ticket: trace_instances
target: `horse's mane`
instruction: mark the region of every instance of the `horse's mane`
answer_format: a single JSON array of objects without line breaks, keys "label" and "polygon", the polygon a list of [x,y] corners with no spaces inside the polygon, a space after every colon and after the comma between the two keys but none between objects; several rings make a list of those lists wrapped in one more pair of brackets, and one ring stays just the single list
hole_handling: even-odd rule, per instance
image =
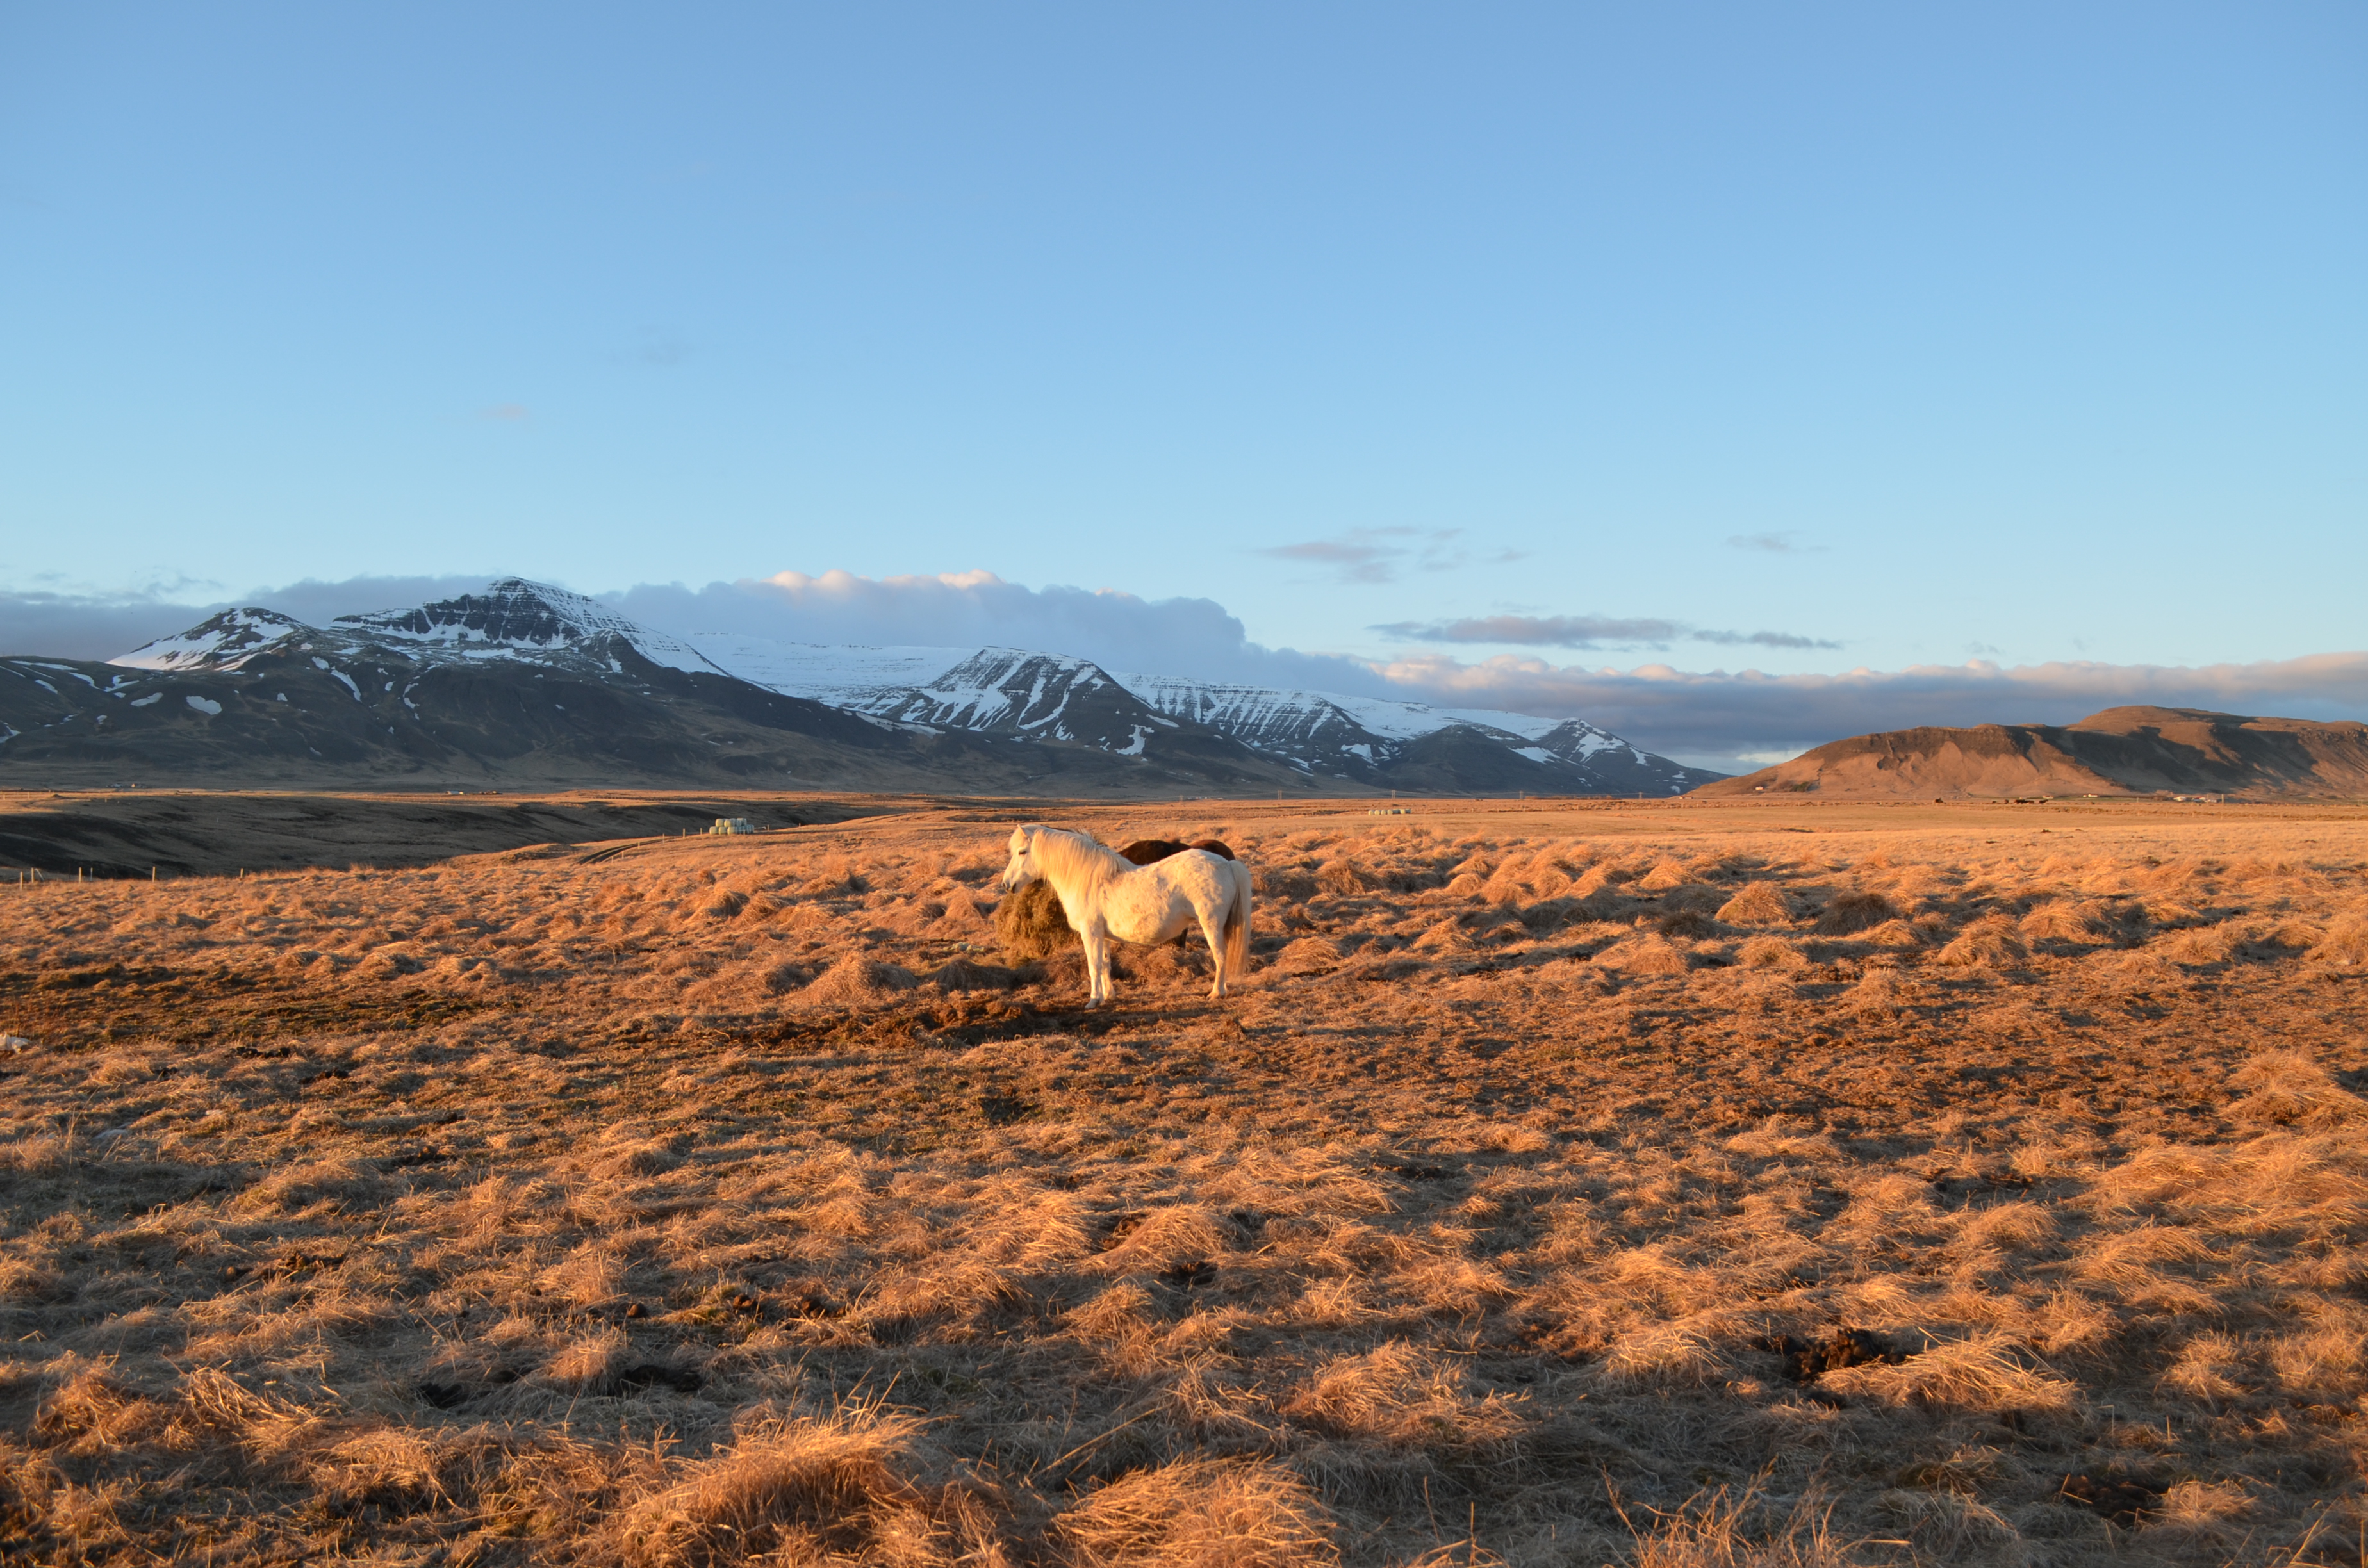
[{"label": "horse's mane", "polygon": [[1131,862],[1085,834],[1047,826],[1037,829],[1036,839],[1037,853],[1056,868],[1082,871],[1087,883],[1100,882],[1135,869]]}]

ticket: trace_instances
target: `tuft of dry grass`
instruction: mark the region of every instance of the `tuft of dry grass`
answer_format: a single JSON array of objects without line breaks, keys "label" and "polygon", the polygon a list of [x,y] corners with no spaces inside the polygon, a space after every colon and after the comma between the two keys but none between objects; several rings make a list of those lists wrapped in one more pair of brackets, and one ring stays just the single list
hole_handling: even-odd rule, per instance
[{"label": "tuft of dry grass", "polygon": [[2327,1069],[2305,1051],[2292,1049],[2275,1049],[2258,1052],[2230,1075],[2231,1085],[2248,1092],[2230,1106],[2228,1114],[2244,1120],[2279,1125],[2335,1126],[2368,1116],[2368,1101],[2338,1085]]},{"label": "tuft of dry grass", "polygon": [[2012,1411],[2060,1411],[2071,1408],[2078,1397],[2076,1386],[2052,1371],[2006,1335],[1993,1332],[1929,1344],[1897,1365],[1864,1365],[1828,1374],[1824,1381],[1840,1392],[1859,1392],[1890,1403],[1948,1406],[1990,1414]]},{"label": "tuft of dry grass", "polygon": [[1091,1568],[1311,1568],[1338,1561],[1325,1512],[1304,1480],[1270,1461],[1189,1459],[1134,1472],[1098,1490],[1057,1518],[1058,1532]]},{"label": "tuft of dry grass", "polygon": [[857,1007],[878,1005],[895,994],[911,990],[919,983],[910,971],[902,966],[851,953],[838,960],[807,987],[803,999],[813,1003]]},{"label": "tuft of dry grass", "polygon": [[1755,1489],[1735,1494],[1721,1486],[1668,1513],[1657,1525],[1639,1530],[1632,1560],[1636,1568],[1859,1568],[1865,1559],[1830,1530],[1830,1511],[1813,1496],[1804,1496],[1786,1512],[1775,1512]]},{"label": "tuft of dry grass", "polygon": [[1281,1404],[1281,1412],[1328,1434],[1398,1448],[1438,1449],[1471,1451],[1501,1451],[1518,1441],[1528,1423],[1515,1398],[1494,1392],[1475,1396],[1466,1389],[1461,1372],[1402,1341],[1393,1341],[1366,1353],[1337,1357],[1317,1369],[1301,1389]]},{"label": "tuft of dry grass", "polygon": [[1081,939],[1070,924],[1056,893],[1048,882],[1038,881],[1003,897],[996,906],[992,926],[1005,953],[1013,962],[1050,958],[1064,949],[1081,946]]},{"label": "tuft of dry grass", "polygon": [[1683,975],[1691,966],[1686,952],[1663,937],[1649,934],[1624,940],[1596,955],[1595,961],[1601,968],[1645,976]]},{"label": "tuft of dry grass", "polygon": [[1681,1321],[1645,1324],[1622,1335],[1601,1362],[1602,1374],[1615,1384],[1632,1387],[1701,1387],[1721,1378],[1728,1369],[1713,1335],[1697,1325]]},{"label": "tuft of dry grass", "polygon": [[919,1425],[909,1417],[853,1405],[825,1417],[764,1416],[746,1426],[728,1447],[620,1508],[613,1528],[613,1543],[623,1562],[655,1568],[707,1568],[748,1562],[890,1561],[913,1565],[959,1562],[933,1519],[929,1495],[909,1475]]},{"label": "tuft of dry grass", "polygon": [[2309,950],[2309,957],[2320,963],[2342,969],[2358,969],[2368,966],[2368,912],[2353,910],[2342,913],[2330,921],[2317,941]]},{"label": "tuft of dry grass", "polygon": [[1890,899],[1880,892],[1865,890],[1843,892],[1827,904],[1816,922],[1816,930],[1823,936],[1849,936],[1884,925],[1900,917],[1900,914]]},{"label": "tuft of dry grass", "polygon": [[2021,965],[2030,955],[2017,922],[2000,913],[1975,920],[1935,954],[1935,963],[1964,968],[2008,968]]},{"label": "tuft of dry grass", "polygon": [[341,1204],[366,1199],[378,1189],[377,1173],[361,1162],[347,1156],[306,1162],[275,1170],[247,1187],[237,1199],[238,1208],[248,1211],[293,1213],[320,1204]]},{"label": "tuft of dry grass", "polygon": [[1753,881],[1717,909],[1715,918],[1725,924],[1742,926],[1790,926],[1793,918],[1793,911],[1782,890],[1774,883],[1765,881]]}]

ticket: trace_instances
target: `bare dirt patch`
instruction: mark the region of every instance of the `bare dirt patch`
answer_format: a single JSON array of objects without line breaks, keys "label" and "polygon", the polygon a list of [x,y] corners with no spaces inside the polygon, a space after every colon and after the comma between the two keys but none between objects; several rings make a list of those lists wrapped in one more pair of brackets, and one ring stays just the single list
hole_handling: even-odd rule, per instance
[{"label": "bare dirt patch", "polygon": [[1459,808],[1374,822],[1361,809],[1203,804],[1037,812],[1105,838],[1223,836],[1261,878],[1257,969],[1241,994],[1212,1005],[1200,946],[1124,951],[1115,1008],[1086,1013],[1076,951],[995,915],[1007,819],[960,806],[764,835],[471,858],[418,869],[0,889],[0,1032],[30,1041],[0,1056],[0,1533],[25,1560],[1044,1562],[2341,1562],[2368,1525],[2368,1057],[2359,936],[2368,904],[2368,826],[2357,813]]}]

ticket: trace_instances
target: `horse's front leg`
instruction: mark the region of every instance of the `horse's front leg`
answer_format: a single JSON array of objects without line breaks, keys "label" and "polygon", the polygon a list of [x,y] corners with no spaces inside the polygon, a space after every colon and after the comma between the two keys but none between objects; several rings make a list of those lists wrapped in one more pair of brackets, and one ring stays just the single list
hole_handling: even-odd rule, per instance
[{"label": "horse's front leg", "polygon": [[1093,922],[1081,936],[1085,952],[1089,985],[1088,1007],[1099,1006],[1108,1000],[1110,990],[1110,958],[1108,931],[1101,922]]}]

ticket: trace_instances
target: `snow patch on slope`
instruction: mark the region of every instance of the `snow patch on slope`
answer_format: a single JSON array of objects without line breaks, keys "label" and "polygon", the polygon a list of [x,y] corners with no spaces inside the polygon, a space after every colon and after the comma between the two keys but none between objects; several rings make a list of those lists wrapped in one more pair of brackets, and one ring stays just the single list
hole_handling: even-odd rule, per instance
[{"label": "snow patch on slope", "polygon": [[517,657],[571,649],[604,636],[623,640],[652,664],[699,675],[726,673],[680,639],[645,628],[585,596],[514,576],[493,582],[482,595],[470,594],[414,608],[337,617],[332,626],[349,634],[422,645],[443,653],[473,657]]},{"label": "snow patch on slope", "polygon": [[224,611],[187,631],[152,642],[107,662],[121,667],[170,671],[197,668],[236,669],[260,653],[310,629],[291,619],[267,609],[248,608]]}]

